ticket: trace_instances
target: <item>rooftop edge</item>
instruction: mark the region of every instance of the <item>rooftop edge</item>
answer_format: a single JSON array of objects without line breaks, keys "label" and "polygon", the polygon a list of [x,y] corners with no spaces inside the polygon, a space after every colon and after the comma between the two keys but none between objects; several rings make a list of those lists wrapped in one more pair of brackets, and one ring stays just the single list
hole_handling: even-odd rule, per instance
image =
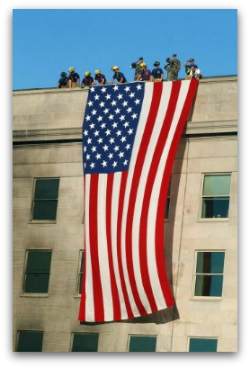
[{"label": "rooftop edge", "polygon": [[[13,90],[13,95],[25,94],[30,93],[44,93],[44,92],[48,93],[52,93],[56,91],[59,92],[73,92],[86,91],[90,88],[75,88],[71,89],[67,88],[47,87],[44,88],[37,88],[19,89]],[[200,83],[210,83],[224,81],[233,81],[238,79],[238,75],[227,75],[225,76],[217,76],[205,77],[201,79],[200,78]],[[132,81],[128,83],[132,83],[134,81]]]}]

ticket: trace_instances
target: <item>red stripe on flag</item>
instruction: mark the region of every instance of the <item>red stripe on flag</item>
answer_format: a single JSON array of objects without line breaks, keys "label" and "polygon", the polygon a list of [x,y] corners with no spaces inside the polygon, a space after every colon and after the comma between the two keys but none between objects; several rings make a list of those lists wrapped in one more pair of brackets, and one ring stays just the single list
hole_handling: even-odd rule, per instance
[{"label": "red stripe on flag", "polygon": [[119,199],[118,209],[117,224],[117,250],[118,264],[122,290],[126,307],[129,320],[130,319],[134,318],[134,317],[130,304],[126,287],[123,271],[122,263],[121,244],[121,229],[122,217],[124,201],[124,197],[125,193],[126,185],[128,174],[128,172],[123,172],[121,176],[120,188]]},{"label": "red stripe on flag", "polygon": [[[137,287],[135,277],[133,264],[132,247],[132,229],[134,214],[135,204],[136,200],[139,181],[148,145],[153,129],[159,106],[160,103],[163,85],[161,81],[157,83],[154,83],[153,95],[152,98],[149,112],[144,132],[140,145],[134,170],[130,191],[129,203],[127,216],[126,231],[126,256],[128,272],[132,291],[137,306],[139,310],[141,315],[148,314],[140,298]],[[155,301],[152,293],[148,293],[147,296],[152,310],[156,308]],[[146,290],[150,291],[150,283],[145,279],[146,286]],[[146,264],[143,265],[143,269],[147,268],[147,261],[145,258],[142,262]],[[144,279],[144,273],[141,278]]]},{"label": "red stripe on flag", "polygon": [[107,175],[106,201],[106,226],[107,244],[109,264],[110,275],[113,306],[113,316],[114,320],[120,320],[121,318],[121,311],[119,297],[118,290],[115,278],[113,259],[112,251],[111,228],[112,209],[111,211],[112,204],[112,198],[113,184],[114,174],[112,173]]},{"label": "red stripe on flag", "polygon": [[90,181],[90,190],[89,197],[90,201],[89,208],[89,236],[91,240],[90,248],[92,269],[93,287],[94,302],[95,316],[95,321],[99,322],[104,320],[104,315],[103,296],[101,280],[99,263],[98,244],[98,230],[97,232],[98,224],[98,218],[97,214],[98,206],[97,202],[98,194],[98,184],[99,174],[92,174]]},{"label": "red stripe on flag", "polygon": [[[150,282],[147,263],[144,261],[147,260],[147,237],[148,215],[150,201],[152,190],[161,156],[163,151],[168,134],[171,124],[173,116],[176,106],[180,89],[181,83],[180,81],[177,81],[172,84],[172,88],[168,106],[162,126],[161,131],[156,144],[150,168],[147,177],[147,182],[145,187],[145,191],[143,201],[141,217],[140,226],[140,264],[141,270],[143,277],[143,284],[147,295],[150,295],[150,300],[154,300],[154,304],[151,305],[152,311],[157,311],[157,306],[154,297]],[[164,253],[160,256],[164,258]]]},{"label": "red stripe on flag", "polygon": [[173,306],[175,302],[172,293],[168,279],[167,272],[167,267],[165,261],[165,257],[161,256],[164,254],[164,215],[169,184],[169,180],[171,175],[175,157],[176,152],[181,136],[185,127],[188,116],[189,111],[198,86],[198,80],[192,79],[190,83],[189,89],[178,123],[173,139],[164,170],[164,173],[161,185],[160,193],[158,202],[157,217],[157,223],[155,235],[156,256],[159,278],[166,302],[169,307]]},{"label": "red stripe on flag", "polygon": [[[81,298],[79,311],[79,315],[78,319],[82,321],[85,320],[86,312],[86,306],[85,308],[86,302],[86,250],[85,231],[85,226],[84,228],[84,239],[83,244],[84,242],[84,247],[82,255],[83,259],[83,264],[82,283]],[[85,193],[86,184],[85,181],[85,175],[83,178],[83,193]],[[85,224],[85,219],[84,222]]]}]

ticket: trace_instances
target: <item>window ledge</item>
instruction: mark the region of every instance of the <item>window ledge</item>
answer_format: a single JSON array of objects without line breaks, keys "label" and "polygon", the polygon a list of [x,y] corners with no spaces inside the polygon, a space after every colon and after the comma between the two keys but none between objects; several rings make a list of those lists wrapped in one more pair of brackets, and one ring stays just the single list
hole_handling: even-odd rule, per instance
[{"label": "window ledge", "polygon": [[55,224],[58,222],[55,220],[33,220],[29,221],[29,224]]},{"label": "window ledge", "polygon": [[47,293],[23,293],[19,295],[21,296],[19,297],[23,297],[38,298],[48,298],[49,296],[49,294]]},{"label": "window ledge", "polygon": [[212,297],[206,296],[202,297],[191,297],[190,300],[193,301],[211,302],[218,302],[222,300],[223,299],[222,295],[221,297],[217,297],[211,296]]},{"label": "window ledge", "polygon": [[229,220],[229,218],[200,218],[196,221],[201,222],[218,222],[216,223],[221,222],[228,222]]}]

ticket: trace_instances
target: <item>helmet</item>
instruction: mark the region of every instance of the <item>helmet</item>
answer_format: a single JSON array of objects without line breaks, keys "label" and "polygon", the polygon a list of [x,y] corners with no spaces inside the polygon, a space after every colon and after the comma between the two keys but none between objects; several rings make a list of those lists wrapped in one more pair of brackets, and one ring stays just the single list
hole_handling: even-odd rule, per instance
[{"label": "helmet", "polygon": [[112,70],[115,71],[119,70],[119,67],[118,66],[114,66],[113,65]]},{"label": "helmet", "polygon": [[100,69],[96,69],[95,72],[95,74],[100,74],[101,72],[101,70]]},{"label": "helmet", "polygon": [[91,75],[91,72],[89,71],[87,71],[84,73],[86,77]]},{"label": "helmet", "polygon": [[154,66],[159,66],[160,64],[160,62],[159,61],[155,61]]},{"label": "helmet", "polygon": [[72,66],[70,67],[69,67],[68,71],[70,72],[74,72],[75,70],[76,69]]},{"label": "helmet", "polygon": [[140,63],[140,67],[143,67],[141,68],[146,67],[146,63],[145,62],[141,62],[143,63]]},{"label": "helmet", "polygon": [[175,57],[173,58],[177,57],[177,54],[173,54],[172,57]]},{"label": "helmet", "polygon": [[60,76],[61,74],[61,77],[66,77],[67,75],[67,73],[65,72],[61,72]]}]

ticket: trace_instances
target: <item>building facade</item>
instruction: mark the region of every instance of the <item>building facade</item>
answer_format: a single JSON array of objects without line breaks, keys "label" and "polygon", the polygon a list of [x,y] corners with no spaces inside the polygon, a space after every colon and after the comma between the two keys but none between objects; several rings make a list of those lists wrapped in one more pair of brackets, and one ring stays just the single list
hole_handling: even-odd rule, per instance
[{"label": "building facade", "polygon": [[92,325],[81,325],[78,320],[82,266],[84,224],[81,128],[88,90],[80,89],[51,89],[14,91],[13,96],[13,229],[13,271],[13,351],[69,352],[74,351],[122,352],[135,351],[177,352],[202,351],[233,352],[237,350],[237,77],[201,79],[194,107],[176,157],[166,209],[165,227],[167,260],[179,317],[164,323],[155,323],[154,319],[146,323],[111,323]]}]

